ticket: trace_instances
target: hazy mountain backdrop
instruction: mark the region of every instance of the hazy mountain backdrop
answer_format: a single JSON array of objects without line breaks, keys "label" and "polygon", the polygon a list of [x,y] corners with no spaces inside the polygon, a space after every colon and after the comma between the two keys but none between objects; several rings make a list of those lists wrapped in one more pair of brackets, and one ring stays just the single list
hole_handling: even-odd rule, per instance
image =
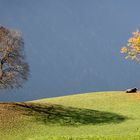
[{"label": "hazy mountain backdrop", "polygon": [[7,27],[20,30],[23,34],[25,45],[27,60],[29,62],[31,71],[29,79],[22,89],[4,91],[0,90],[0,101],[22,101],[41,98],[79,93],[94,91],[125,90],[126,88],[135,87],[140,88],[140,65],[136,62],[129,60],[125,60],[123,55],[120,52],[120,48],[127,43],[127,39],[131,36],[131,32],[140,29],[140,0],[70,0],[21,0],[23,1],[15,0],[0,0],[0,24]]}]

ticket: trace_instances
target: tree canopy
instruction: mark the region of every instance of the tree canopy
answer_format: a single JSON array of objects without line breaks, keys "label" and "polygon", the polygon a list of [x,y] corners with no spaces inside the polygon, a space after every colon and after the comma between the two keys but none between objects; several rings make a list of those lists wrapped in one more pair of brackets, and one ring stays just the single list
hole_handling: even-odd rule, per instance
[{"label": "tree canopy", "polygon": [[129,58],[133,60],[135,60],[139,62],[140,62],[140,32],[137,30],[136,32],[132,32],[133,37],[132,35],[132,37],[128,39],[128,42],[126,46],[121,48],[121,53],[127,54],[126,55],[125,59],[126,57],[126,59]]},{"label": "tree canopy", "polygon": [[28,79],[29,71],[29,66],[25,59],[24,46],[24,42],[21,33],[15,30],[11,30],[2,26],[0,28],[0,88],[8,88],[21,87],[24,81],[25,81]]}]

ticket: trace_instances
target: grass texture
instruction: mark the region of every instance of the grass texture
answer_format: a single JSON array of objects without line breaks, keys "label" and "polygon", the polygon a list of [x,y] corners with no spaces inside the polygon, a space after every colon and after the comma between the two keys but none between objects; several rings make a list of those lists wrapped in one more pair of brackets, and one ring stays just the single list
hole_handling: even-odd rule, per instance
[{"label": "grass texture", "polygon": [[28,102],[6,103],[0,103],[0,140],[62,140],[125,140],[139,140],[140,134],[140,93],[128,94],[122,91],[114,91],[110,92],[98,92],[72,95],[60,97],[37,100]]}]

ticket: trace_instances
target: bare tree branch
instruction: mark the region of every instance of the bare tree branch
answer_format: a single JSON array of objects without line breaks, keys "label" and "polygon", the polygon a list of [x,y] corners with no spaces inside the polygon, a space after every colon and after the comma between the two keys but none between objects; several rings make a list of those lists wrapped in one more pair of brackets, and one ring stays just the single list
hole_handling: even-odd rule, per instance
[{"label": "bare tree branch", "polygon": [[11,30],[2,26],[0,28],[0,88],[8,88],[21,87],[25,80],[26,81],[28,79],[29,71],[29,66],[25,59],[24,46],[23,38],[22,37],[20,33],[14,30]]}]

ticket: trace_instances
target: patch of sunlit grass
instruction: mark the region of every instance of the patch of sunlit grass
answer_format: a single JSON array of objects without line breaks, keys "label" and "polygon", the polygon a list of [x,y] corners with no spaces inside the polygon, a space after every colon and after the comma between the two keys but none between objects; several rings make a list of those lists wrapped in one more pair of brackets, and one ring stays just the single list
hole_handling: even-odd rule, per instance
[{"label": "patch of sunlit grass", "polygon": [[124,92],[120,91],[115,92],[102,92],[82,94],[52,98],[45,99],[39,100],[23,103],[18,103],[0,104],[0,139],[3,140],[43,140],[47,139],[56,140],[93,140],[120,140],[139,139],[140,135],[140,97],[140,93],[132,94],[128,94]]}]

